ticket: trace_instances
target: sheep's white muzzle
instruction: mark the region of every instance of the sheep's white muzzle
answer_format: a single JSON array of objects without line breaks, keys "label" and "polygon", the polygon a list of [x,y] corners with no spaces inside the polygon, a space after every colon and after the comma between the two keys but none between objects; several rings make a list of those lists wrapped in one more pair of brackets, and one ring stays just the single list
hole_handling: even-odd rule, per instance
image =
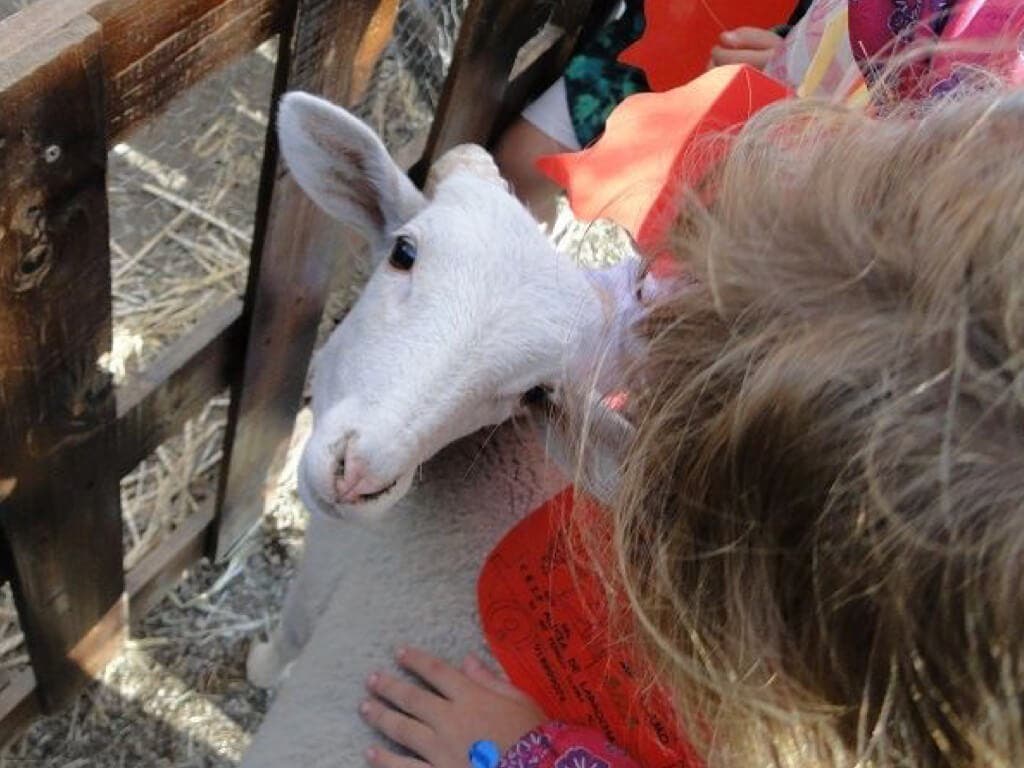
[{"label": "sheep's white muzzle", "polygon": [[374,519],[380,517],[398,503],[409,492],[417,470],[413,469],[382,488],[371,492],[350,494],[348,498],[344,499],[336,495],[329,499],[317,492],[315,485],[305,471],[299,475],[299,494],[307,508],[316,513],[330,518],[339,520],[355,518],[360,519]]}]

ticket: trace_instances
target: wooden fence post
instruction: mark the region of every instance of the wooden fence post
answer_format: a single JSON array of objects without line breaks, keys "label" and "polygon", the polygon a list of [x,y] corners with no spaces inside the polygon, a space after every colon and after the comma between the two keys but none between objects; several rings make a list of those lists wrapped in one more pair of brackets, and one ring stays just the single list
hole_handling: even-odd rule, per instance
[{"label": "wooden fence post", "polygon": [[83,676],[97,672],[119,647],[124,627],[122,528],[119,499],[119,473],[111,440],[116,401],[110,379],[98,364],[111,345],[111,294],[106,178],[106,121],[100,25],[82,15],[34,40],[32,45],[5,57],[0,73],[0,247],[0,480],[8,487],[0,521],[11,563],[15,595],[43,706],[51,710],[66,701],[80,686]]},{"label": "wooden fence post", "polygon": [[[278,158],[273,119],[268,136],[244,315],[246,346],[244,371],[233,389],[219,499],[219,517],[209,549],[220,560],[260,520],[266,489],[274,484],[301,402],[302,392],[335,260],[347,242],[342,228],[327,218],[300,191]],[[344,104],[358,83],[360,52],[382,48],[380,41],[390,37],[395,5],[392,0],[299,0],[296,16],[282,38],[275,92],[274,115],[280,94],[287,89],[307,90]]]},{"label": "wooden fence post", "polygon": [[[525,87],[518,88],[516,102],[533,95],[538,84],[545,85],[559,75],[572,51],[594,3],[589,0],[499,0],[472,0],[468,5],[448,76],[423,157],[409,174],[421,183],[431,164],[447,150],[459,144],[468,142],[489,145],[507,115],[506,98],[511,74],[520,50],[549,20],[566,24],[561,35],[540,62],[540,70],[529,73]],[[524,104],[518,103],[511,106],[518,110]]]}]

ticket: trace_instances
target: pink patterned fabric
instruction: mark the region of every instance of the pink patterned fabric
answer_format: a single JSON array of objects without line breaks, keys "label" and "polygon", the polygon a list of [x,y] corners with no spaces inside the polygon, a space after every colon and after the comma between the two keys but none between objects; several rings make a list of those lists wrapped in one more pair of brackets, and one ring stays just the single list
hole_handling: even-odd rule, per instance
[{"label": "pink patterned fabric", "polygon": [[[1024,29],[1024,7],[1016,0],[849,0],[849,30],[851,47],[868,83],[876,79],[890,57],[918,43],[939,41],[952,44],[934,56],[918,59],[902,74],[897,96],[926,96],[947,91],[956,86],[965,71],[965,66],[981,67],[1010,81],[1019,83],[1022,70],[1019,40]],[[954,44],[974,42],[981,45],[985,50],[973,50]]]},{"label": "pink patterned fabric", "polygon": [[936,88],[946,89],[956,85],[959,71],[966,65],[980,66],[1003,77],[1007,82],[1017,85],[1024,85],[1024,5],[1018,0],[961,0],[943,31],[942,40],[961,43],[980,42],[992,45],[988,51],[955,50],[939,51],[931,63]]},{"label": "pink patterned fabric", "polygon": [[793,85],[801,81],[830,21],[844,9],[848,9],[849,46],[837,52],[815,96],[842,96],[837,90],[841,84],[849,84],[848,64],[854,60],[869,84],[875,82],[891,57],[907,51],[911,45],[938,41],[946,45],[931,56],[922,57],[903,70],[894,92],[883,91],[899,98],[925,97],[946,92],[956,87],[971,66],[998,75],[1011,84],[1024,85],[1024,3],[1019,0],[814,0],[810,10],[777,50],[765,70],[767,74]]},{"label": "pink patterned fabric", "polygon": [[877,57],[882,57],[899,50],[902,45],[924,38],[934,39],[940,36],[954,4],[954,0],[849,0],[849,30],[852,49],[857,60],[863,64]]},{"label": "pink patterned fabric", "polygon": [[498,768],[641,768],[627,753],[611,744],[601,733],[592,729],[570,726],[557,722],[550,722],[529,732],[507,751]]}]

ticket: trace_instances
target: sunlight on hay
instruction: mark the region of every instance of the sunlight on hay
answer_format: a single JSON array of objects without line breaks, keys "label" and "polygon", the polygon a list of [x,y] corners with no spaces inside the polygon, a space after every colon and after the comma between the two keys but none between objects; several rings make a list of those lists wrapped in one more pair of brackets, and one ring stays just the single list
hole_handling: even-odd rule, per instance
[{"label": "sunlight on hay", "polygon": [[[130,642],[122,655],[107,667],[101,679],[108,696],[119,696],[119,706],[134,707],[149,720],[176,730],[202,722],[202,726],[188,742],[182,759],[190,761],[199,757],[200,752],[213,754],[231,761],[239,761],[248,742],[248,735],[234,720],[223,712],[210,698],[197,695],[188,683],[151,657],[147,650],[157,643],[148,640]],[[230,632],[252,631],[247,623],[239,623],[236,617],[222,617],[223,622],[233,622]],[[68,739],[75,739],[78,722],[72,718]],[[103,717],[102,711],[94,706],[89,714],[95,718]],[[210,637],[218,636],[218,631],[211,629]],[[81,722],[81,726],[88,727],[88,722]]]},{"label": "sunlight on hay", "polygon": [[153,177],[158,184],[172,191],[178,191],[184,188],[189,182],[189,177],[179,170],[172,168],[124,143],[120,143],[114,146],[112,150],[115,155],[124,159],[128,164]]}]

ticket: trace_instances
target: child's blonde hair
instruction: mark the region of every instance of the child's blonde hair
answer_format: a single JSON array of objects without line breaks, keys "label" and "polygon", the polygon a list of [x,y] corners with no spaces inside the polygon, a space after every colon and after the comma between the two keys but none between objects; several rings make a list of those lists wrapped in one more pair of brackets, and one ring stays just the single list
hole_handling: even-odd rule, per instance
[{"label": "child's blonde hair", "polygon": [[974,94],[913,115],[876,118],[822,104],[789,104],[766,111],[742,132],[713,182],[713,203],[687,205],[678,237],[680,255],[700,284],[657,306],[648,323],[650,352],[633,380],[632,416],[639,430],[628,453],[614,517],[619,570],[637,622],[661,674],[712,765],[1024,766],[1024,92]]}]

